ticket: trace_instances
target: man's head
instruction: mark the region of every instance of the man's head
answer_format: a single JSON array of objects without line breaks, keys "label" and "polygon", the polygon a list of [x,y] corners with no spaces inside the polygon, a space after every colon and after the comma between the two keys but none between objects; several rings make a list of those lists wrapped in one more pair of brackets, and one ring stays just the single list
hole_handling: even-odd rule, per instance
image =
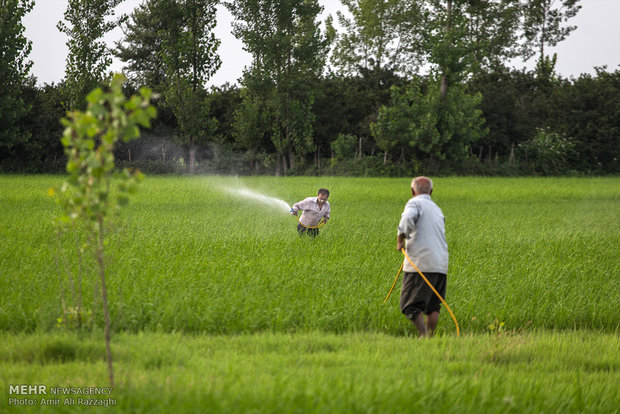
[{"label": "man's head", "polygon": [[318,190],[317,202],[321,205],[323,205],[327,200],[329,196],[329,190],[325,189],[326,188],[322,188]]},{"label": "man's head", "polygon": [[432,194],[433,188],[432,180],[424,176],[420,176],[413,179],[411,185],[412,193],[414,196],[422,194],[428,194],[428,195]]}]

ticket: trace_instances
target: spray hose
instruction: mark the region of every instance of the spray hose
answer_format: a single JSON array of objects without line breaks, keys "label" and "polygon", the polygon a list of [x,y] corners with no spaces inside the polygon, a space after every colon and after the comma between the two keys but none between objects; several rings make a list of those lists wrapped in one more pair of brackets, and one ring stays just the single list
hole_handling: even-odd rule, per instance
[{"label": "spray hose", "polygon": [[[454,321],[456,328],[458,338],[460,335],[460,331],[458,323],[452,311],[448,305],[445,301],[424,275],[417,267],[412,261],[407,254],[404,248],[400,249],[407,261],[411,264],[423,279],[435,294],[445,306]],[[394,288],[403,268],[404,260],[399,269],[393,284],[386,298],[384,299],[383,304],[387,301],[391,294]]]},{"label": "spray hose", "polygon": [[308,229],[313,229],[322,227],[326,222],[327,221],[324,221],[317,226],[307,226],[301,223],[300,218],[298,215],[295,215],[299,224]]}]

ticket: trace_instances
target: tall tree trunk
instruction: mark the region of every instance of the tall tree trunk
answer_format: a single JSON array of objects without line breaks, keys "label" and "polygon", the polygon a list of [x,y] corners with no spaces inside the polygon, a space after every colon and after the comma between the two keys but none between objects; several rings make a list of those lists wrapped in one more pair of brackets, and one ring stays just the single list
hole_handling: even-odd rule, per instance
[{"label": "tall tree trunk", "polygon": [[293,149],[291,144],[289,142],[288,151],[289,165],[291,170],[293,170],[295,167],[295,157]]},{"label": "tall tree trunk", "polygon": [[106,351],[108,366],[110,386],[114,388],[114,376],[112,356],[110,343],[111,337],[110,322],[106,283],[104,257],[104,240],[103,219],[101,215],[98,220],[98,226],[99,224],[97,243],[96,254],[102,291],[101,289],[104,317],[104,333],[106,345]]},{"label": "tall tree trunk", "polygon": [[282,156],[280,151],[278,149],[277,156],[275,170],[275,176],[279,176],[278,177],[282,175],[281,164],[282,166]]},{"label": "tall tree trunk", "polygon": [[546,23],[547,21],[547,7],[550,7],[551,7],[550,3],[548,6],[547,5],[543,6],[542,26],[541,30],[540,45],[540,56],[539,61],[540,59],[541,65],[544,61],[544,47],[546,39],[547,31]]},{"label": "tall tree trunk", "polygon": [[362,158],[362,136],[359,136],[358,144],[359,146],[359,152],[358,157],[361,158]]},{"label": "tall tree trunk", "polygon": [[[443,72],[441,77],[440,90],[440,96],[443,101],[447,94],[449,78],[448,80],[448,68],[442,68]],[[453,0],[447,0],[447,21],[445,30],[446,34],[446,39],[451,29],[451,24],[452,8]]]},{"label": "tall tree trunk", "polygon": [[196,146],[192,139],[190,143],[189,150],[189,174],[191,175],[195,175],[195,171],[196,153]]}]

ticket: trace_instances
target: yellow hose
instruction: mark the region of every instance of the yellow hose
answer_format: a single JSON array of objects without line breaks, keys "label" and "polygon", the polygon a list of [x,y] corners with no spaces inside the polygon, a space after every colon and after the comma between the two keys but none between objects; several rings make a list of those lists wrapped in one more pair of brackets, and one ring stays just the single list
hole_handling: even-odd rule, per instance
[{"label": "yellow hose", "polygon": [[[405,257],[409,262],[416,270],[431,289],[445,306],[448,311],[453,319],[456,327],[457,333],[457,337],[461,336],[460,335],[460,329],[456,318],[448,305],[445,301],[420,270],[417,267],[412,261],[407,254],[403,247],[401,250]],[[397,281],[403,267],[404,261],[400,267],[395,280],[390,291],[385,299],[383,303],[385,303],[389,297]]]},{"label": "yellow hose", "polygon": [[301,223],[299,215],[296,215],[297,220],[299,223],[301,225],[306,228],[310,229],[319,228],[323,226],[326,222],[327,221],[324,221],[320,224],[317,226],[312,227],[310,226],[305,226],[305,225]]},{"label": "yellow hose", "polygon": [[403,267],[404,263],[404,261],[403,261],[400,266],[393,284],[388,294],[384,300],[383,303],[384,305],[390,296],[395,286]]}]

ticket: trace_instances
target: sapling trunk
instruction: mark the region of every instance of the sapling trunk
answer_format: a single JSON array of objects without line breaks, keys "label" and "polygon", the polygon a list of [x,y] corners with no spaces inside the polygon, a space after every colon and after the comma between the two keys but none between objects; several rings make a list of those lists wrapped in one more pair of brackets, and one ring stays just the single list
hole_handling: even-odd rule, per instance
[{"label": "sapling trunk", "polygon": [[111,337],[110,330],[110,322],[107,295],[107,290],[105,274],[104,251],[104,239],[103,218],[101,215],[98,219],[98,228],[96,256],[101,284],[101,293],[104,316],[104,324],[105,322],[104,332],[106,344],[106,353],[108,365],[110,383],[110,387],[114,387],[114,376],[112,356],[110,342]]}]

